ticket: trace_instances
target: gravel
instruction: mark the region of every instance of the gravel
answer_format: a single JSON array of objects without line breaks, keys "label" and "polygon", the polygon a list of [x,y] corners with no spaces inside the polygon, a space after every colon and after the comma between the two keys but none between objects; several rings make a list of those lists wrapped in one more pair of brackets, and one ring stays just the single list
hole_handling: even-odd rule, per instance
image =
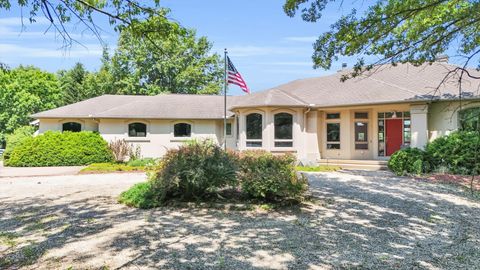
[{"label": "gravel", "polygon": [[133,184],[144,180],[144,174],[108,174],[0,179],[0,268],[13,269],[132,269],[480,269],[480,202],[459,187],[423,182],[408,178],[400,178],[384,172],[345,171],[309,174],[313,200],[301,206],[272,211],[242,211],[199,208],[161,208],[150,210],[140,210],[126,207],[115,202],[118,194]]}]

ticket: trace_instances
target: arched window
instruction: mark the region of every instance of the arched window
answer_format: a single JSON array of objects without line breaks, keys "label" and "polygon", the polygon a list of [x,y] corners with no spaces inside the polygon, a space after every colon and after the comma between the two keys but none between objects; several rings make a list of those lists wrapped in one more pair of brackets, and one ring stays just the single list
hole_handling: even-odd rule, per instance
[{"label": "arched window", "polygon": [[147,133],[147,125],[143,123],[136,122],[128,125],[128,136],[131,137],[146,137]]},{"label": "arched window", "polygon": [[480,107],[476,107],[472,108],[468,108],[463,110],[459,112],[459,120],[460,128],[461,130],[470,131],[474,131],[478,130],[479,127]]},{"label": "arched window", "polygon": [[187,123],[178,123],[174,125],[174,137],[191,137],[191,125]]},{"label": "arched window", "polygon": [[246,146],[249,147],[262,147],[262,132],[263,128],[262,121],[262,115],[258,113],[253,113],[246,116]]},{"label": "arched window", "polygon": [[62,131],[79,132],[81,131],[81,124],[76,122],[67,122],[62,124]]},{"label": "arched window", "polygon": [[288,113],[279,113],[274,115],[274,143],[275,147],[293,147],[293,116]]}]

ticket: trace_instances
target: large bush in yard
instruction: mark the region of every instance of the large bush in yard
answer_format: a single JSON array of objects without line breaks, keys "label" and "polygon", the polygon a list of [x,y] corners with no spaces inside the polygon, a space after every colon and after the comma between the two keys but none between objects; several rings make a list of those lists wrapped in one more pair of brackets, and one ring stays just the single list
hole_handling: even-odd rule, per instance
[{"label": "large bush in yard", "polygon": [[157,195],[157,201],[162,203],[171,198],[176,198],[188,200],[204,198],[215,193],[222,188],[236,186],[236,172],[237,168],[236,157],[232,154],[224,152],[222,148],[210,141],[205,141],[199,142],[195,141],[184,145],[174,150],[169,150],[164,156],[158,167],[152,183],[154,191]]},{"label": "large bush in yard", "polygon": [[438,138],[427,145],[426,150],[428,154],[431,158],[436,170],[456,174],[465,174],[480,173],[478,164],[475,163],[476,155],[480,153],[477,153],[480,149],[476,149],[480,139],[477,132],[471,131],[457,131],[445,136]]},{"label": "large bush in yard", "polygon": [[308,187],[308,183],[306,179],[303,175],[297,173],[295,169],[296,159],[293,155],[286,155],[276,156],[264,151],[247,151],[242,153],[240,160],[240,170],[238,175],[242,191],[246,193],[251,197],[268,200],[293,199],[301,199]]},{"label": "large bush in yard", "polygon": [[50,131],[38,136],[25,139],[18,145],[13,150],[5,162],[6,166],[27,167],[50,166],[63,166],[86,165],[94,163],[113,162],[113,157],[106,141],[97,133],[87,131],[79,132],[56,132]]},{"label": "large bush in yard", "polygon": [[397,151],[390,158],[388,162],[388,168],[398,175],[415,174],[420,175],[418,174],[428,173],[431,169],[431,165],[428,156],[426,152],[420,149],[416,148],[408,148]]}]

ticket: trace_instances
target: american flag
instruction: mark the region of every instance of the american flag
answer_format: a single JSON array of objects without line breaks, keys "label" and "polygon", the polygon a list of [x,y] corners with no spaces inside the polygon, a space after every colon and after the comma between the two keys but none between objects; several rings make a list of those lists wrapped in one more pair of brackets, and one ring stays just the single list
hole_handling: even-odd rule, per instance
[{"label": "american flag", "polygon": [[239,72],[237,70],[228,56],[227,57],[227,72],[228,80],[227,80],[229,84],[234,84],[240,87],[244,92],[249,93],[250,93],[250,91],[246,83]]}]

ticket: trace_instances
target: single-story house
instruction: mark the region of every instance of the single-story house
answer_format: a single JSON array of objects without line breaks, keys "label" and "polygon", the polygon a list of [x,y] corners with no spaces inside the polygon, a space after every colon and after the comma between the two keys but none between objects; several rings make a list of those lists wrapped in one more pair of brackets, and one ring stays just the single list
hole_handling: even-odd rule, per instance
[{"label": "single-story house", "polygon": [[[332,75],[320,77],[296,80],[264,91],[242,96],[227,96],[228,120],[225,139],[223,134],[224,97],[220,95],[201,95],[163,94],[152,96],[105,95],[62,107],[38,113],[31,116],[40,121],[39,133],[50,130],[77,131],[84,130],[97,131],[108,141],[122,139],[140,146],[142,157],[161,157],[168,149],[176,147],[186,140],[194,138],[210,138],[222,145],[225,140],[228,148],[237,150],[262,149],[276,153],[294,152],[303,163],[314,163],[321,159],[351,159],[384,160],[404,146],[423,147],[430,141],[459,128],[459,113],[470,108],[480,107],[480,80],[469,79],[466,75],[462,81],[463,97],[459,97],[458,76],[448,72],[458,67],[442,61],[418,66],[407,64],[379,66],[359,77],[342,82],[341,77],[349,70],[342,70]],[[480,75],[476,70],[470,70],[471,74]]]}]

